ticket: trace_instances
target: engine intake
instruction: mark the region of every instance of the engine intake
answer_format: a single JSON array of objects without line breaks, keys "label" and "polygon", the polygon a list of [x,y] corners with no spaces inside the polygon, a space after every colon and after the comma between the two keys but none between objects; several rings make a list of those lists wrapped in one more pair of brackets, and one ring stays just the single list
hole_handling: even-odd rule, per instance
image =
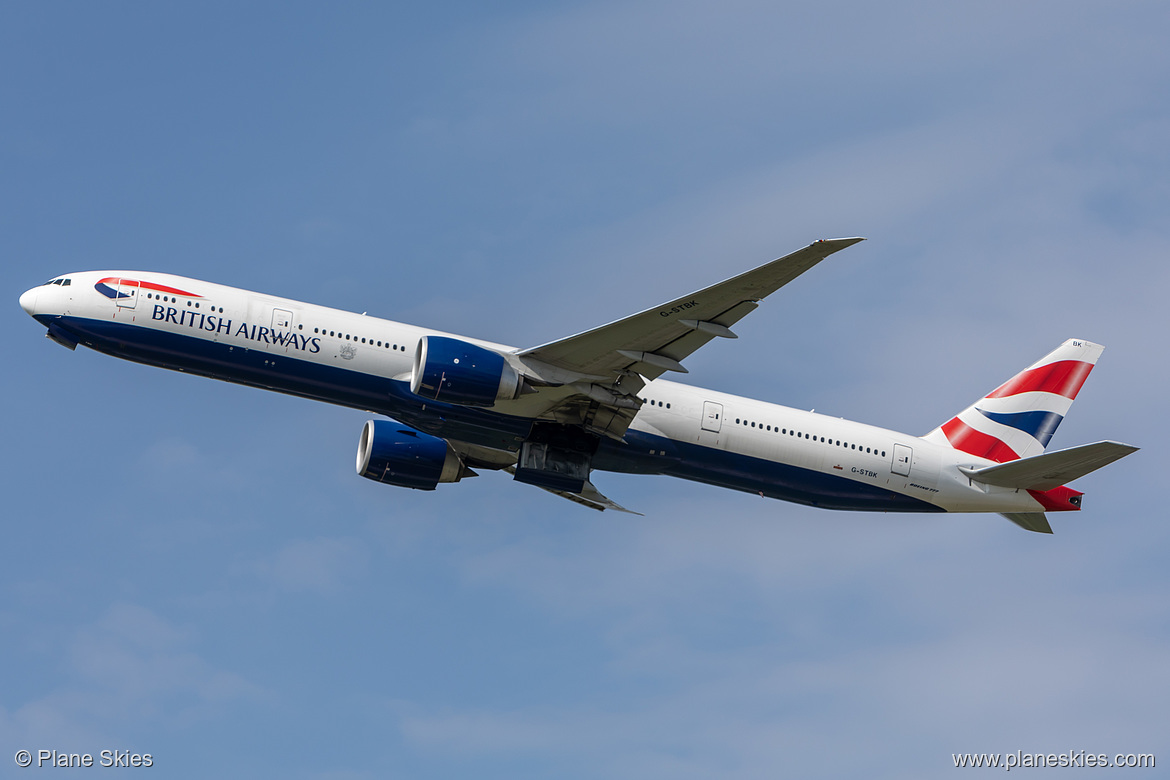
[{"label": "engine intake", "polygon": [[435,336],[424,336],[420,341],[415,354],[410,388],[413,393],[425,398],[457,405],[491,407],[497,400],[510,400],[519,397],[523,385],[521,377],[499,353],[454,338]]},{"label": "engine intake", "polygon": [[459,457],[444,439],[393,422],[372,420],[366,422],[360,438],[356,464],[359,476],[383,483],[423,490],[434,490],[438,483],[456,482],[465,476],[475,476],[475,472],[466,468]]}]

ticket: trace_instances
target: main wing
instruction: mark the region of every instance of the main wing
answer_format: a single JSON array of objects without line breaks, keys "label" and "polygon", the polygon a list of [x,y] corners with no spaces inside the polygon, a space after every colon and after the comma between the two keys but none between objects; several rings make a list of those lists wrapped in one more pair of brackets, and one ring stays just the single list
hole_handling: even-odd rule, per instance
[{"label": "main wing", "polygon": [[630,369],[650,380],[669,370],[687,372],[680,362],[715,337],[735,337],[729,328],[757,307],[758,302],[814,266],[829,255],[864,240],[860,237],[820,240],[786,256],[699,291],[594,329],[520,352],[520,357],[533,358],[558,367],[583,374],[614,377]]},{"label": "main wing", "polygon": [[736,338],[729,328],[757,307],[758,302],[834,253],[865,239],[855,237],[821,240],[788,255],[704,289],[588,331],[515,353],[522,363],[549,386],[572,388],[568,396],[562,392],[545,417],[563,422],[580,421],[586,428],[620,439],[640,405],[637,395],[647,382],[669,371],[687,373],[681,362],[716,337]]}]

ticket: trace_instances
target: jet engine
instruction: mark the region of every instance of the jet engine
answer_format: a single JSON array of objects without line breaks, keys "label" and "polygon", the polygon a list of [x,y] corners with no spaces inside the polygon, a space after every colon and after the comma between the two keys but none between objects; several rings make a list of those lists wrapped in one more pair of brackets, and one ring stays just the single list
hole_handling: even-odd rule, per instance
[{"label": "jet engine", "polygon": [[434,490],[438,483],[456,482],[465,476],[475,476],[445,440],[394,422],[370,420],[366,422],[361,435],[356,462],[358,474],[374,481],[422,490]]},{"label": "jet engine", "polygon": [[523,380],[499,353],[458,339],[431,335],[422,337],[416,350],[410,388],[413,393],[425,398],[458,405],[489,407],[499,400],[509,400],[519,397],[523,387]]}]

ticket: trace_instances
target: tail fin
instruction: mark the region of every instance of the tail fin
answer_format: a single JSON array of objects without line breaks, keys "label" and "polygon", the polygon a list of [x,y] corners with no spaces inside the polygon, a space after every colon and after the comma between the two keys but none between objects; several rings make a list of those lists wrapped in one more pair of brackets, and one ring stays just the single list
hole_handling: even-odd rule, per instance
[{"label": "tail fin", "polygon": [[1002,463],[1041,454],[1065,415],[1103,350],[1103,346],[1082,340],[1070,339],[1055,350],[925,436],[925,440],[950,446],[969,454]]}]

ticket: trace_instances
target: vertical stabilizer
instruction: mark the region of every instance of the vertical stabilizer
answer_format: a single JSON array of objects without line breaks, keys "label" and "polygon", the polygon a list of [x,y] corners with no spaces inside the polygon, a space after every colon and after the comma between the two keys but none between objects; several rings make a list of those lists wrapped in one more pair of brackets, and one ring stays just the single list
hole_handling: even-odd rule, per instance
[{"label": "vertical stabilizer", "polygon": [[922,438],[935,443],[947,445],[972,455],[1001,463],[1042,454],[1104,348],[1100,345],[1077,339],[1070,339],[1055,350]]}]

